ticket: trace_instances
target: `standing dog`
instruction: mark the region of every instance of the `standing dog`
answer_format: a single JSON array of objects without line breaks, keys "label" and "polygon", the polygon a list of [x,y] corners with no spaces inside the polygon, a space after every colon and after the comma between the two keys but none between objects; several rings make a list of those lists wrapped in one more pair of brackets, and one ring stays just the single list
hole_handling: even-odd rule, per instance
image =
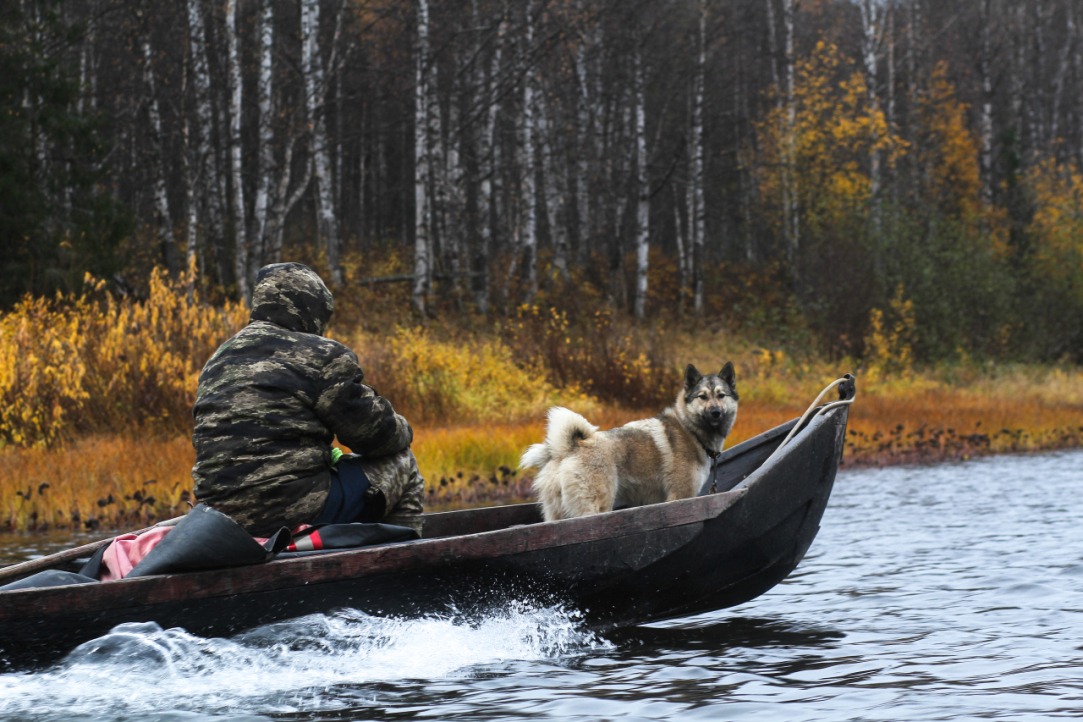
[{"label": "standing dog", "polygon": [[683,386],[675,404],[653,418],[631,422],[619,428],[601,431],[578,414],[559,406],[549,411],[546,441],[527,448],[519,468],[538,467],[533,489],[542,503],[545,521],[582,516],[611,510],[616,506],[635,506],[693,497],[709,475],[712,458],[720,452],[737,416],[738,400],[734,367],[729,361],[717,375],[702,376],[692,364],[687,367]]}]

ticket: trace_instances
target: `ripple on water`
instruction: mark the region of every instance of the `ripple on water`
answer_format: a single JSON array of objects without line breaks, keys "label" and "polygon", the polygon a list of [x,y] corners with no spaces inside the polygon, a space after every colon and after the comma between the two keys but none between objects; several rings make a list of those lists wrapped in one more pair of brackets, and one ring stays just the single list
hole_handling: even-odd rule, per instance
[{"label": "ripple on water", "polygon": [[774,590],[737,609],[597,635],[586,631],[573,611],[521,604],[478,618],[382,619],[351,611],[271,625],[228,640],[208,639],[146,625],[127,625],[74,651],[62,664],[43,672],[0,675],[0,718],[19,720],[193,720],[208,717],[239,719],[613,719],[892,720],[1044,719],[1077,716],[1083,708],[1083,502],[1075,503],[1083,471],[1083,452],[994,458],[936,466],[849,471],[840,474],[819,536],[799,569]]}]

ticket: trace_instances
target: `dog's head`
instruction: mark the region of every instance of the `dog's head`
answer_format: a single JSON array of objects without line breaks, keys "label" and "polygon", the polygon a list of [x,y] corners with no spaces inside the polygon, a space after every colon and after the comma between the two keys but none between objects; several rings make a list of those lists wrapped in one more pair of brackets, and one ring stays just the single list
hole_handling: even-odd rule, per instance
[{"label": "dog's head", "polygon": [[719,437],[725,438],[729,435],[737,415],[739,397],[737,392],[734,366],[728,361],[718,374],[702,375],[691,363],[686,369],[683,387],[677,401],[678,412],[704,436]]}]

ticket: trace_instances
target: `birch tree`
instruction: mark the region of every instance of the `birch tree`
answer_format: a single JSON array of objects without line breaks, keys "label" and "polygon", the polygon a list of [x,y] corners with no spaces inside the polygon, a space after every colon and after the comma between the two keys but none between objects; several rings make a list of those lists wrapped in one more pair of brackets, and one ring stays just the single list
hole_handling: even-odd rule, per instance
[{"label": "birch tree", "polygon": [[241,142],[242,82],[239,48],[237,6],[238,0],[227,0],[225,30],[227,46],[227,61],[229,72],[229,167],[230,171],[229,200],[235,241],[234,270],[238,296],[246,302],[250,301],[250,289],[248,281],[248,257],[245,233],[245,217],[244,184],[242,178],[242,146]]},{"label": "birch tree", "polygon": [[645,121],[644,90],[641,44],[637,37],[633,57],[635,118],[634,125],[636,157],[636,192],[637,198],[636,221],[636,282],[634,298],[634,316],[642,320],[645,316],[648,285],[650,217],[650,195]]},{"label": "birch tree", "polygon": [[1059,121],[1064,102],[1064,92],[1067,82],[1069,68],[1073,51],[1077,41],[1073,2],[1067,2],[1065,6],[1065,37],[1059,53],[1053,80],[1053,99],[1048,108],[1050,113],[1049,128],[1049,138],[1055,140],[1059,139],[1061,127]]},{"label": "birch tree", "polygon": [[538,290],[537,271],[537,251],[536,228],[537,198],[535,180],[537,173],[536,161],[538,136],[536,102],[536,74],[532,57],[534,43],[533,0],[527,0],[525,8],[525,41],[521,49],[520,61],[525,70],[523,77],[522,111],[520,119],[521,133],[520,157],[518,162],[520,170],[521,201],[520,244],[526,286],[524,302],[530,304]]},{"label": "birch tree", "polygon": [[540,143],[542,158],[541,172],[543,195],[547,220],[553,252],[553,264],[564,281],[570,281],[568,265],[568,243],[564,225],[559,220],[565,210],[563,196],[558,187],[559,175],[556,170],[554,158],[558,156],[559,142],[554,125],[549,119],[553,111],[541,98],[537,105],[538,127],[542,139]]},{"label": "birch tree", "polygon": [[[861,0],[862,36],[862,57],[870,115],[874,115],[880,112],[878,62],[880,49],[883,38],[883,23],[885,7],[879,0]],[[870,124],[871,139],[869,161],[870,196],[874,233],[878,233],[881,225],[881,195],[882,177],[880,147],[876,122]]]},{"label": "birch tree", "polygon": [[[455,57],[456,77],[453,87],[453,98],[449,108],[447,130],[444,142],[439,175],[440,192],[440,238],[442,242],[445,267],[448,271],[457,305],[462,311],[462,291],[461,278],[464,228],[466,209],[466,185],[467,176],[463,162],[468,152],[469,136],[463,126],[462,106],[469,94],[467,88],[468,69],[466,65],[469,59],[466,53],[458,52]],[[469,28],[462,27],[464,35]]]},{"label": "birch tree", "polygon": [[[185,270],[188,275],[188,301],[193,301],[196,279],[195,271],[198,246],[198,200],[196,190],[198,165],[192,145],[190,113],[184,112],[182,125],[183,145],[183,161],[186,213],[185,248]],[[185,63],[182,85],[182,97],[186,95],[190,74],[190,63]]]},{"label": "birch tree", "polygon": [[430,233],[430,203],[428,190],[429,176],[429,147],[430,143],[429,126],[430,104],[429,76],[430,72],[429,13],[428,0],[417,0],[416,80],[415,89],[414,141],[415,145],[414,185],[415,193],[414,221],[415,233],[414,276],[411,300],[416,310],[423,315],[426,310],[426,298],[431,289],[432,277],[432,247]]},{"label": "birch tree", "polygon": [[[496,43],[491,62],[487,64],[478,62],[476,83],[483,122],[476,124],[479,130],[475,145],[479,178],[478,199],[478,229],[479,239],[475,246],[472,267],[475,274],[474,293],[477,310],[483,314],[488,314],[490,301],[489,256],[493,240],[492,212],[493,190],[493,177],[497,170],[494,157],[496,124],[501,105],[494,88],[501,64],[507,32],[507,11],[505,7],[499,19]],[[475,25],[480,25],[476,0],[472,3]],[[480,55],[480,39],[476,52]]]},{"label": "birch tree", "polygon": [[292,210],[305,194],[311,183],[314,163],[312,154],[307,155],[301,179],[292,185],[295,148],[300,142],[307,138],[307,133],[294,133],[289,139],[285,147],[283,160],[280,165],[276,183],[273,187],[273,199],[268,210],[265,234],[269,257],[268,262],[278,263],[282,261],[283,238],[286,219]]},{"label": "birch tree", "polygon": [[152,142],[154,151],[153,194],[158,223],[158,233],[160,238],[161,256],[170,276],[176,275],[179,269],[174,242],[174,228],[168,200],[165,160],[163,147],[162,128],[153,62],[153,56],[149,37],[143,37],[143,76],[147,97],[146,105]]},{"label": "birch tree", "polygon": [[993,57],[991,23],[991,0],[980,0],[980,12],[981,34],[979,60],[978,64],[981,86],[981,97],[979,127],[981,150],[980,159],[982,174],[983,199],[987,207],[992,204],[993,190],[993,88],[992,67]]},{"label": "birch tree", "polygon": [[1043,0],[1030,0],[1034,10],[1033,25],[1029,34],[1033,44],[1032,61],[1028,69],[1031,82],[1028,92],[1030,102],[1026,103],[1027,118],[1033,145],[1032,149],[1036,156],[1046,144],[1046,112],[1045,101],[1047,96],[1046,87],[1042,80],[1042,67],[1046,58],[1045,25],[1045,4]]},{"label": "birch tree", "polygon": [[[692,122],[690,147],[691,157],[691,177],[689,187],[689,219],[691,260],[693,272],[693,308],[695,315],[700,316],[704,313],[704,280],[703,276],[705,221],[704,196],[704,100],[706,61],[706,0],[699,0],[698,7],[697,49],[696,66],[693,90]],[[792,0],[783,0],[784,4]]]},{"label": "birch tree", "polygon": [[343,276],[340,263],[342,247],[334,199],[330,152],[326,120],[327,79],[319,44],[320,14],[320,0],[301,0],[302,67],[304,78],[306,106],[310,128],[310,152],[313,157],[313,181],[315,186],[316,208],[319,232],[327,255],[327,261],[333,286],[342,286]]},{"label": "birch tree", "polygon": [[[194,158],[190,162],[192,166],[192,181],[195,197],[195,208],[190,209],[189,218],[195,218],[212,240],[220,284],[226,284],[231,274],[222,247],[224,233],[222,195],[218,192],[221,185],[212,140],[214,129],[214,117],[211,81],[208,58],[206,29],[200,0],[187,0],[190,62],[193,90],[194,109],[189,120],[189,133],[196,137]],[[203,219],[201,225],[198,219],[201,215]]]},{"label": "birch tree", "polygon": [[274,31],[273,0],[263,0],[257,27],[257,35],[259,51],[259,65],[257,89],[257,127],[258,147],[253,170],[256,180],[256,188],[252,216],[246,230],[251,257],[250,279],[254,283],[258,270],[266,261],[265,257],[267,246],[265,235],[271,178],[271,171],[274,165],[274,141],[272,125],[272,98]]},{"label": "birch tree", "polygon": [[576,155],[575,172],[576,206],[578,226],[576,234],[577,246],[580,263],[586,259],[591,237],[590,178],[592,119],[586,51],[587,42],[585,38],[583,0],[578,0],[577,8],[580,19],[580,29],[576,36],[575,59],[575,70],[577,83],[576,104]]}]

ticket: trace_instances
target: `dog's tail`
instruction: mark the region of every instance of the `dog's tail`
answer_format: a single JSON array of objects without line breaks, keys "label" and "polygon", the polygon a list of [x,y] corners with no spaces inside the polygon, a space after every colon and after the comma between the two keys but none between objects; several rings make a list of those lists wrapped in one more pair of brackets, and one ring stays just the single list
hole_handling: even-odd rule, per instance
[{"label": "dog's tail", "polygon": [[548,415],[548,430],[544,443],[532,445],[524,453],[520,461],[520,468],[534,467],[540,469],[554,459],[560,459],[570,454],[582,442],[592,437],[598,429],[582,416],[568,409],[560,407],[552,407]]}]

